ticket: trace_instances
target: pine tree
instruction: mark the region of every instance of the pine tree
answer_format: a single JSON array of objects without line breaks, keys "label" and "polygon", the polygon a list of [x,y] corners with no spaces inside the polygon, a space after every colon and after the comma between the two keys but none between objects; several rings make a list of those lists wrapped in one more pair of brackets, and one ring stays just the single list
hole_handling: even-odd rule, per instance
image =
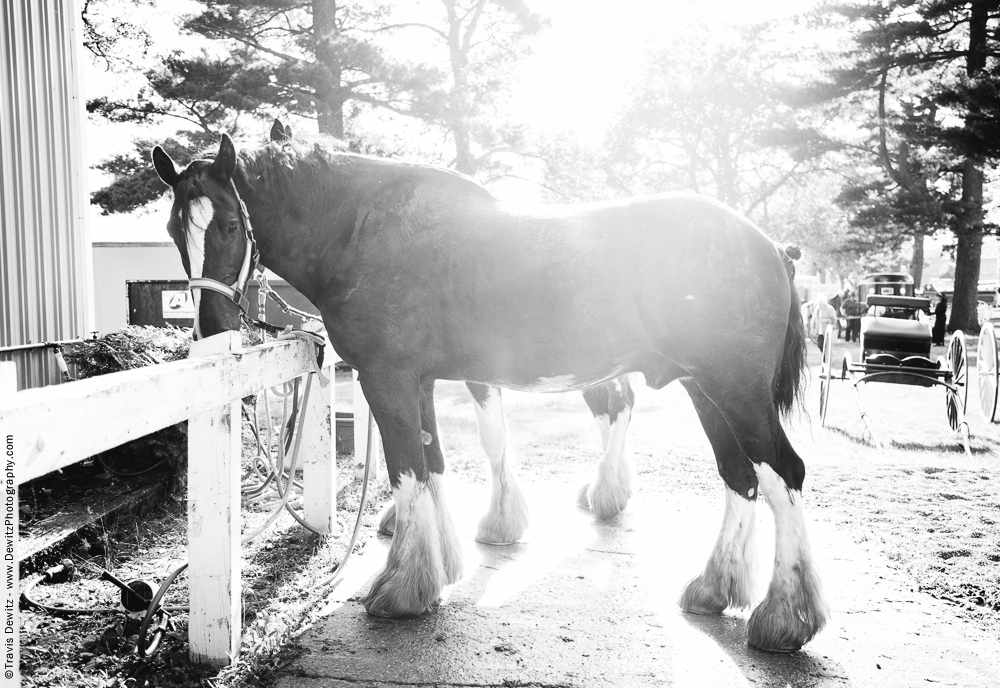
[{"label": "pine tree", "polygon": [[[915,238],[947,226],[957,239],[955,292],[949,329],[977,330],[976,301],[983,234],[993,229],[984,222],[983,171],[999,158],[995,137],[1000,113],[1000,100],[989,98],[998,91],[996,55],[1000,54],[1000,40],[995,25],[1000,13],[998,0],[884,0],[880,2],[826,7],[830,17],[844,17],[853,32],[853,48],[848,52],[846,66],[830,70],[826,83],[813,85],[813,95],[837,101],[849,111],[867,113],[858,124],[872,128],[875,136],[860,147],[881,170],[881,179],[870,182],[868,187],[847,188],[841,198],[856,208],[855,226],[908,233]],[[948,123],[961,120],[959,127]]]},{"label": "pine tree", "polygon": [[[455,147],[449,164],[470,175],[495,169],[497,154],[518,149],[521,130],[503,119],[500,106],[515,62],[528,54],[528,38],[542,29],[546,22],[529,10],[523,0],[445,0],[406,7],[397,17],[388,5],[369,0],[313,0],[298,2],[283,0],[200,1],[205,8],[185,21],[184,29],[211,41],[201,56],[171,55],[147,75],[148,87],[131,99],[96,99],[87,104],[90,111],[113,121],[145,122],[173,118],[185,123],[186,129],[176,133],[176,140],[193,148],[208,134],[238,131],[241,117],[289,114],[316,119],[318,132],[351,139],[350,121],[365,110],[380,110],[411,118],[445,133]],[[91,196],[107,212],[126,212],[149,201],[158,190],[143,157],[137,152],[103,162],[100,168],[115,174],[115,182]],[[388,39],[423,33],[433,38],[426,64],[414,64],[393,58],[386,49]]]}]

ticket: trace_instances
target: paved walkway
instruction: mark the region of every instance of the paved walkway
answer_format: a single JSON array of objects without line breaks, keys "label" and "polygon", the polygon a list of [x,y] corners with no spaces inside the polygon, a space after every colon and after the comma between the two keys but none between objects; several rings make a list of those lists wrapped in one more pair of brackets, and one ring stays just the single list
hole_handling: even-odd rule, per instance
[{"label": "paved walkway", "polygon": [[[352,561],[346,581],[337,589],[323,618],[297,640],[305,652],[279,675],[278,688],[366,688],[370,686],[690,686],[694,687],[765,686],[823,687],[1000,686],[1000,641],[955,618],[948,605],[912,591],[908,581],[868,555],[830,525],[812,524],[812,541],[834,616],[827,628],[802,651],[788,656],[762,653],[746,646],[746,614],[700,617],[679,613],[675,603],[683,584],[700,570],[716,537],[723,509],[723,497],[699,498],[681,495],[639,495],[622,515],[601,524],[573,506],[576,485],[538,484],[526,486],[533,524],[520,544],[502,548],[474,543],[475,523],[487,504],[486,487],[451,485],[451,506],[463,536],[467,577],[449,589],[437,610],[416,620],[388,621],[368,616],[357,601],[384,560],[388,539],[370,540],[364,555]],[[758,509],[761,590],[767,582],[773,550],[773,522],[765,504]]]}]

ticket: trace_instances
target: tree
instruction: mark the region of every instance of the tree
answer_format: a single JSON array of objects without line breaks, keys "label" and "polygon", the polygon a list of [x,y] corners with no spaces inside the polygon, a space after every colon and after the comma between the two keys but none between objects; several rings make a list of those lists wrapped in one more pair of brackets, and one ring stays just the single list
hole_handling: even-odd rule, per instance
[{"label": "tree", "polygon": [[[997,57],[1000,53],[1000,35],[989,27],[1000,15],[1000,3],[995,0],[924,0],[884,0],[872,4],[835,6],[828,11],[846,19],[853,32],[853,49],[846,55],[847,65],[830,71],[827,82],[814,89],[862,108],[865,95],[877,109],[868,116],[876,125],[877,139],[870,153],[883,172],[881,208],[869,214],[868,221],[879,223],[890,217],[898,226],[911,228],[915,236],[945,226],[956,234],[956,281],[949,330],[977,328],[976,300],[983,233],[992,229],[984,222],[983,169],[1000,157],[993,141],[1000,118],[1000,101],[989,97],[998,91]],[[849,189],[844,199],[858,198]]]},{"label": "tree", "polygon": [[152,43],[151,37],[144,24],[131,18],[137,5],[151,6],[154,0],[85,0],[81,9],[83,33],[83,46],[110,71],[124,66],[135,67],[136,61],[147,55]]},{"label": "tree", "polygon": [[530,53],[530,40],[547,26],[546,20],[530,10],[525,0],[436,0],[439,7],[435,13],[426,8],[412,21],[401,23],[392,28],[417,31],[429,39],[429,53],[436,64],[441,64],[447,76],[439,90],[424,92],[424,99],[414,102],[414,115],[446,133],[455,156],[446,162],[462,173],[476,175],[495,167],[498,154],[519,151],[523,138],[522,128],[509,120],[502,111],[502,97],[509,87],[514,64]]},{"label": "tree", "polygon": [[768,26],[743,27],[733,36],[703,27],[689,30],[670,42],[670,48],[653,55],[626,108],[609,135],[610,156],[607,163],[610,184],[624,195],[666,190],[686,189],[711,195],[749,215],[755,215],[778,189],[810,170],[827,148],[820,136],[795,136],[777,136],[777,132],[794,130],[794,111],[781,100],[782,85],[776,71],[783,59],[770,40]]},{"label": "tree", "polygon": [[[953,181],[947,161],[935,147],[924,145],[917,131],[936,117],[936,106],[924,100],[919,108],[910,100],[901,100],[901,114],[891,120],[884,108],[885,96],[879,98],[879,119],[871,128],[874,133],[860,155],[878,161],[874,171],[860,179],[846,182],[837,197],[837,203],[851,212],[850,235],[845,244],[859,255],[884,253],[886,249],[896,252],[912,240],[912,249],[909,272],[918,286],[923,284],[924,238],[943,228],[944,209],[948,203],[948,186]],[[894,142],[890,150],[890,137]]]},{"label": "tree", "polygon": [[[406,90],[429,89],[442,78],[438,70],[394,62],[372,37],[385,28],[386,6],[325,0],[292,3],[287,0],[251,0],[236,2],[203,1],[204,9],[183,21],[184,30],[206,39],[202,53],[194,56],[174,52],[161,58],[160,66],[146,73],[146,86],[132,97],[124,99],[97,98],[87,103],[89,111],[112,121],[142,123],[174,119],[184,127],[175,134],[176,141],[196,150],[211,136],[223,131],[239,132],[242,117],[266,118],[278,114],[316,119],[318,131],[345,139],[346,104],[406,111]],[[134,153],[103,162],[99,167],[114,174],[115,182],[91,196],[104,212],[126,212],[151,200],[149,194],[158,188],[150,185],[146,151],[137,146]]]},{"label": "tree", "polygon": [[[515,148],[519,135],[518,128],[496,123],[496,108],[512,62],[526,54],[526,38],[545,24],[519,0],[440,0],[441,14],[423,6],[414,21],[397,20],[385,5],[359,0],[348,3],[334,0],[248,0],[237,2],[202,1],[204,9],[183,22],[186,30],[207,39],[203,54],[192,56],[175,53],[165,57],[160,68],[147,73],[147,86],[131,99],[97,99],[87,104],[90,111],[113,121],[147,122],[173,118],[185,125],[175,138],[194,147],[205,133],[239,130],[241,116],[261,117],[288,114],[315,119],[319,132],[352,139],[348,123],[367,110],[381,109],[443,129],[455,144],[454,166],[470,175],[488,167],[497,153]],[[144,156],[129,155],[104,163],[104,169],[117,175],[113,186],[95,193],[92,200],[108,212],[127,211],[148,200],[149,185],[123,178],[145,173]],[[392,57],[389,40],[418,30],[434,37],[448,51],[437,54],[440,65],[414,64]]]}]

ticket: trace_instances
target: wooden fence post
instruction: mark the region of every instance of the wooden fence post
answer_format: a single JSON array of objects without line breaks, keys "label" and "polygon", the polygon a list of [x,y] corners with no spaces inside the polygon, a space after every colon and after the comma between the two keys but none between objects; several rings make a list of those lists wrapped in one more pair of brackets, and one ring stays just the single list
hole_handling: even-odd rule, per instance
[{"label": "wooden fence post", "polygon": [[[368,445],[367,441],[369,405],[363,393],[356,370],[352,369],[353,392],[352,396],[354,431],[354,455],[355,477],[360,480],[364,474],[365,459]],[[373,442],[371,459],[370,480],[378,480],[381,461],[381,437],[376,424],[373,430],[372,438]]]},{"label": "wooden fence post", "polygon": [[324,533],[331,534],[337,531],[336,510],[336,462],[334,400],[335,396],[335,372],[328,361],[323,368],[323,373],[329,380],[328,386],[323,389],[317,376],[312,376],[309,402],[304,412],[300,450],[303,472],[303,503],[305,520],[313,527]]},{"label": "wooden fence post", "polygon": [[[188,537],[190,609],[189,618],[189,652],[192,663],[205,663],[217,666],[227,665],[236,659],[241,641],[241,536],[240,521],[241,399],[191,418],[188,422]],[[242,350],[240,331],[229,331],[192,343],[189,357],[194,358]]]}]

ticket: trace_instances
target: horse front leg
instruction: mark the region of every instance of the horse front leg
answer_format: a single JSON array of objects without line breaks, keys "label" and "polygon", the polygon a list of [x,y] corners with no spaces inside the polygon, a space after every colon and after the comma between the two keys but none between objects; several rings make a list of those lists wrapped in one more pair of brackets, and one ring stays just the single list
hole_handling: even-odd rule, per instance
[{"label": "horse front leg", "polygon": [[461,552],[450,515],[445,505],[440,470],[432,461],[430,468],[425,455],[423,420],[427,419],[436,442],[436,425],[433,413],[433,387],[422,387],[414,374],[380,366],[371,371],[362,369],[360,380],[382,434],[387,468],[396,514],[395,530],[384,569],[377,574],[364,601],[366,611],[377,616],[395,618],[415,616],[425,612],[439,597],[443,587],[461,576],[462,561]]},{"label": "horse front leg", "polygon": [[[492,492],[488,510],[479,523],[475,540],[483,543],[500,545],[513,543],[520,539],[528,525],[528,506],[514,475],[514,449],[508,444],[500,388],[467,381],[467,386],[474,400],[481,445],[488,458],[492,477]],[[395,526],[395,504],[389,504],[380,517],[379,532],[392,536]],[[431,462],[428,450],[433,451],[432,432],[424,425],[425,457]]]},{"label": "horse front leg", "polygon": [[582,486],[578,494],[577,503],[579,507],[591,510],[598,519],[608,519],[620,513],[626,506],[632,494],[632,467],[625,443],[634,397],[626,375],[604,384],[584,390],[584,397],[600,430],[604,450],[594,478]]}]

